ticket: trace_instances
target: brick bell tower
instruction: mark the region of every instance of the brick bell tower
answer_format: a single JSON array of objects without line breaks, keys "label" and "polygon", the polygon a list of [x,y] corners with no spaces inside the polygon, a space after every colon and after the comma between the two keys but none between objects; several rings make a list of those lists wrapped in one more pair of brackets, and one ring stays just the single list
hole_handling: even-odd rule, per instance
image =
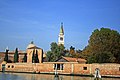
[{"label": "brick bell tower", "polygon": [[64,34],[63,23],[61,23],[60,33],[59,34],[58,41],[58,45],[62,45],[60,44],[64,45]]}]

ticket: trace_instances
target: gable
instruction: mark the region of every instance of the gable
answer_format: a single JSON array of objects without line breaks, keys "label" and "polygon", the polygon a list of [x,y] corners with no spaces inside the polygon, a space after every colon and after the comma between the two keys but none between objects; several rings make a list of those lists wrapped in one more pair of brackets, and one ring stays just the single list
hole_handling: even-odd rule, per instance
[{"label": "gable", "polygon": [[66,60],[67,59],[61,58],[55,61],[56,62],[70,62]]}]

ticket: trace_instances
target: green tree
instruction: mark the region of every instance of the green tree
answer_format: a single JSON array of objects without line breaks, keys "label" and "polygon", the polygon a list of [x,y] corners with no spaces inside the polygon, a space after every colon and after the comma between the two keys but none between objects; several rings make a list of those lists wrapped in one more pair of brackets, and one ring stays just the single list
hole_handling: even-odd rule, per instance
[{"label": "green tree", "polygon": [[19,58],[18,49],[17,47],[14,54],[14,63],[18,62]]},{"label": "green tree", "polygon": [[54,61],[58,59],[59,58],[64,55],[64,51],[65,47],[62,45],[57,45],[57,43],[56,42],[52,42],[51,45],[51,51],[48,51],[47,54],[47,60],[50,61]]},{"label": "green tree", "polygon": [[98,29],[94,30],[94,31],[90,37],[88,46],[84,49],[82,53],[86,56],[87,56],[86,58],[88,59],[88,63],[91,62],[89,63],[96,62],[100,63],[111,62],[115,62],[120,63],[120,57],[119,59],[120,55],[119,57],[120,51],[120,35],[117,31],[106,28],[101,28],[99,31]]},{"label": "green tree", "polygon": [[38,55],[38,51],[36,49],[35,59],[35,63],[39,63]]},{"label": "green tree", "polygon": [[4,61],[8,62],[8,51],[10,50],[6,49],[4,60]]},{"label": "green tree", "polygon": [[71,46],[70,49],[70,54],[73,54],[71,55],[75,54],[75,47]]},{"label": "green tree", "polygon": [[70,49],[71,50],[65,50],[65,56],[67,57],[80,58],[82,57],[81,52],[82,54],[82,50],[78,49],[79,50],[75,50],[75,47],[71,46]]},{"label": "green tree", "polygon": [[65,55],[65,49],[64,45],[60,44],[61,45],[58,45],[59,52],[61,55]]},{"label": "green tree", "polygon": [[52,51],[48,51],[46,55],[47,57],[46,58],[48,62],[55,60],[53,59],[53,57],[54,59]]},{"label": "green tree", "polygon": [[63,56],[68,57],[72,57],[71,53],[70,55],[68,48],[66,51],[65,49],[65,55]]},{"label": "green tree", "polygon": [[23,61],[26,62],[27,62],[27,53],[25,53],[24,56]]},{"label": "green tree", "polygon": [[35,50],[33,50],[32,59],[32,63],[35,63]]},{"label": "green tree", "polygon": [[92,63],[96,63],[97,61],[96,62],[96,57],[92,55],[91,54],[88,58],[87,56],[87,63],[90,63],[88,64]]},{"label": "green tree", "polygon": [[109,52],[102,52],[104,53],[100,53],[96,55],[96,62],[101,63],[108,63],[116,61],[115,60],[115,59],[113,54]]},{"label": "green tree", "polygon": [[71,46],[70,49],[69,53],[72,55],[69,57],[80,58],[81,56],[81,52],[83,51],[79,50],[75,50],[75,47]]}]

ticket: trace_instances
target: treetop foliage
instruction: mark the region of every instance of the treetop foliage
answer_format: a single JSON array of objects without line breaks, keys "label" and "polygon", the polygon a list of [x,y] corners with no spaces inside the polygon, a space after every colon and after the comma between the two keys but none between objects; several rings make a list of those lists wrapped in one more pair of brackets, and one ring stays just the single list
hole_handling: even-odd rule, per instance
[{"label": "treetop foliage", "polygon": [[51,61],[52,62],[56,60],[62,56],[64,55],[64,49],[65,49],[64,45],[60,44],[62,45],[59,45],[55,42],[53,42],[49,45],[51,45],[51,51],[48,51],[46,57],[47,55],[47,61]]},{"label": "treetop foliage", "polygon": [[18,62],[19,58],[18,49],[17,47],[14,54],[14,63]]},{"label": "treetop foliage", "polygon": [[115,62],[120,63],[120,35],[117,31],[109,29],[110,28],[102,28],[99,30],[97,29],[92,32],[92,35],[91,35],[89,40],[88,43],[87,47],[84,49],[82,53],[87,56],[84,58],[88,59],[88,63],[91,62],[89,63],[96,62],[102,63],[107,62]]},{"label": "treetop foliage", "polygon": [[8,62],[8,51],[10,50],[6,49],[4,60],[4,61]]}]

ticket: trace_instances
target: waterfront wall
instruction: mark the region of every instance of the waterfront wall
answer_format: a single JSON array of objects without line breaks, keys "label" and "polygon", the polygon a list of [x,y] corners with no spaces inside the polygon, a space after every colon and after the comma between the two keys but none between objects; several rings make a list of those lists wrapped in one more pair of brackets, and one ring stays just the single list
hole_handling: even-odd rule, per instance
[{"label": "waterfront wall", "polygon": [[85,64],[79,65],[81,64],[75,64],[74,67],[74,73],[79,74],[79,73],[82,74],[94,74],[95,73],[95,69],[97,68],[101,69],[100,70],[101,75],[119,75],[120,77],[120,64]]},{"label": "waterfront wall", "polygon": [[[80,64],[76,63],[64,62],[45,62],[43,63],[7,63],[5,66],[5,71],[18,72],[30,72],[34,73],[32,72],[37,73],[54,73],[55,71],[55,64],[61,64],[57,66],[59,67],[58,68],[57,72],[60,74],[70,74],[85,75],[92,75],[90,74],[94,75],[96,67],[97,68],[101,69],[100,70],[101,75],[107,75],[111,76],[115,75],[120,76],[120,64],[110,64],[112,63],[108,64],[109,63],[103,64]],[[0,69],[2,72],[2,65],[1,63]],[[61,65],[63,66],[60,66]]]}]

